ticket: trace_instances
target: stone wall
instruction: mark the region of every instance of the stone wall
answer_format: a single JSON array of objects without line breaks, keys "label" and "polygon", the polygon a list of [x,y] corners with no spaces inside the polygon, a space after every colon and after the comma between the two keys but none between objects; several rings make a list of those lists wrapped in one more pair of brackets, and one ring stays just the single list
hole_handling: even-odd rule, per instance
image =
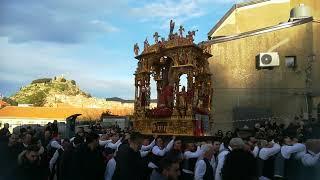
[{"label": "stone wall", "polygon": [[[214,97],[213,102],[213,118],[215,122],[214,130],[221,129],[228,129],[232,128],[233,113],[233,108],[238,107],[254,107],[271,109],[275,116],[281,117],[284,119],[291,119],[294,115],[307,112],[306,94],[306,70],[310,58],[314,58],[312,65],[313,69],[312,74],[312,80],[313,88],[319,88],[320,81],[319,77],[319,42],[319,23],[311,22],[306,24],[249,37],[211,45],[211,52],[214,56],[209,60],[211,70],[213,74]],[[278,52],[280,56],[280,66],[276,67],[272,70],[256,70],[256,56],[263,52]],[[297,68],[293,69],[285,66],[285,56],[297,56]]]},{"label": "stone wall", "polygon": [[[124,103],[117,101],[106,101],[105,99],[93,98],[88,98],[84,96],[80,95],[75,96],[59,95],[54,95],[47,97],[47,102],[44,106],[51,107],[68,107],[89,108],[104,108],[109,109],[112,114],[115,115],[132,115],[134,110],[134,103]],[[155,103],[151,103],[150,106],[152,108],[156,107],[158,105]]]}]

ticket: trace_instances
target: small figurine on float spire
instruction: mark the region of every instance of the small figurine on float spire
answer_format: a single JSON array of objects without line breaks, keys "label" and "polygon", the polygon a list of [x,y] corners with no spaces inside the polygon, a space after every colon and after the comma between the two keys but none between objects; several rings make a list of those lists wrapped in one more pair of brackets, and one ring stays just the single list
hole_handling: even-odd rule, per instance
[{"label": "small figurine on float spire", "polygon": [[144,50],[145,50],[150,47],[150,45],[148,41],[147,36],[144,42]]},{"label": "small figurine on float spire", "polygon": [[153,36],[155,39],[155,43],[158,43],[159,41],[160,34],[159,36],[158,32],[155,32]]},{"label": "small figurine on float spire", "polygon": [[173,33],[174,28],[175,26],[175,22],[172,21],[174,20],[170,20],[170,31],[169,35],[172,35]]},{"label": "small figurine on float spire", "polygon": [[195,32],[199,31],[198,30],[194,30],[192,31],[188,31],[188,35],[185,37],[187,38],[191,41],[189,42],[193,42],[194,40]]},{"label": "small figurine on float spire", "polygon": [[136,44],[135,42],[134,47],[134,52],[136,56],[139,54],[139,50],[140,50],[137,42]]},{"label": "small figurine on float spire", "polygon": [[183,26],[181,25],[180,24],[179,33],[180,37],[182,38],[183,37],[183,33],[185,30]]},{"label": "small figurine on float spire", "polygon": [[[175,46],[179,46],[190,45],[194,44],[194,39],[195,35],[198,30],[187,31],[187,35],[184,36],[185,29],[182,24],[179,27],[178,32],[174,32],[175,24],[174,20],[170,20],[169,33],[168,39],[167,40],[162,36],[160,36],[158,32],[155,32],[152,36],[154,39],[155,44],[150,45],[147,38],[144,41],[144,48],[142,52],[142,54],[147,53],[159,51],[161,51],[169,46],[170,46],[175,43]],[[139,57],[139,52],[140,50],[138,44],[134,44],[134,54]]]}]

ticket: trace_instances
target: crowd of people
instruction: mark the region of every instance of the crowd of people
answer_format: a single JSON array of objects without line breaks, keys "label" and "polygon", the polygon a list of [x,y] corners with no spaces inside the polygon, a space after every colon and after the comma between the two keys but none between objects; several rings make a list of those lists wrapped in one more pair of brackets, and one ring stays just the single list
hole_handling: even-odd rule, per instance
[{"label": "crowd of people", "polygon": [[302,121],[298,123],[292,123],[286,127],[271,120],[261,124],[257,123],[251,135],[244,137],[238,129],[225,133],[218,131],[214,137],[209,137],[204,141],[199,141],[195,138],[167,137],[154,135],[153,137],[144,136],[130,129],[122,130],[117,127],[102,127],[99,123],[87,129],[78,127],[75,136],[71,138],[62,138],[56,123],[51,123],[42,128],[35,129],[31,127],[21,128],[19,132],[11,133],[7,123],[0,131],[0,180],[107,180],[243,180],[270,180],[274,179],[305,180],[313,180],[320,179],[320,140],[315,137],[313,127],[305,125]]}]

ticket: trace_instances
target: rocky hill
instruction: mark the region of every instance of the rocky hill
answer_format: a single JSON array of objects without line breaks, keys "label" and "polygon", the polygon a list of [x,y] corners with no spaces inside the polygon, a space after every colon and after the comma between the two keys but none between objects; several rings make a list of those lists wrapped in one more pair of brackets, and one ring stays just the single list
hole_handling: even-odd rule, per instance
[{"label": "rocky hill", "polygon": [[[76,82],[73,80],[67,80],[63,77],[54,77],[53,79],[49,78],[44,78],[35,80],[29,85],[20,88],[20,91],[19,91],[14,95],[11,98],[20,104],[32,104],[35,106],[44,106],[50,103],[50,99],[56,95],[73,96],[82,96],[86,98],[90,98],[91,96],[90,94],[86,93],[83,90],[82,92],[78,86],[77,88]],[[61,102],[58,100],[54,102],[56,103]]]},{"label": "rocky hill", "polygon": [[[134,106],[134,100],[126,100],[116,97],[103,99],[99,98],[93,97],[92,98],[90,94],[83,91],[77,86],[75,80],[68,80],[63,77],[55,77],[52,79],[48,78],[44,78],[35,80],[29,85],[22,87],[19,92],[18,92],[10,98],[12,99],[20,104],[33,104],[34,106],[55,107],[66,107],[89,108],[99,108],[108,109],[112,114],[117,115],[129,115],[133,114]],[[157,103],[151,103],[151,107],[155,107]]]}]

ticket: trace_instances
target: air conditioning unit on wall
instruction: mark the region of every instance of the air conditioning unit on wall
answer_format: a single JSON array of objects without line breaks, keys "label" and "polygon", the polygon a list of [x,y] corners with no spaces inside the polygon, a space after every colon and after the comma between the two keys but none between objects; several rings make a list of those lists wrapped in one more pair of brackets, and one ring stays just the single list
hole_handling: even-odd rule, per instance
[{"label": "air conditioning unit on wall", "polygon": [[259,54],[259,58],[257,64],[258,62],[258,67],[262,68],[265,67],[271,67],[280,66],[279,54],[276,52],[269,52],[267,53],[261,53]]}]

